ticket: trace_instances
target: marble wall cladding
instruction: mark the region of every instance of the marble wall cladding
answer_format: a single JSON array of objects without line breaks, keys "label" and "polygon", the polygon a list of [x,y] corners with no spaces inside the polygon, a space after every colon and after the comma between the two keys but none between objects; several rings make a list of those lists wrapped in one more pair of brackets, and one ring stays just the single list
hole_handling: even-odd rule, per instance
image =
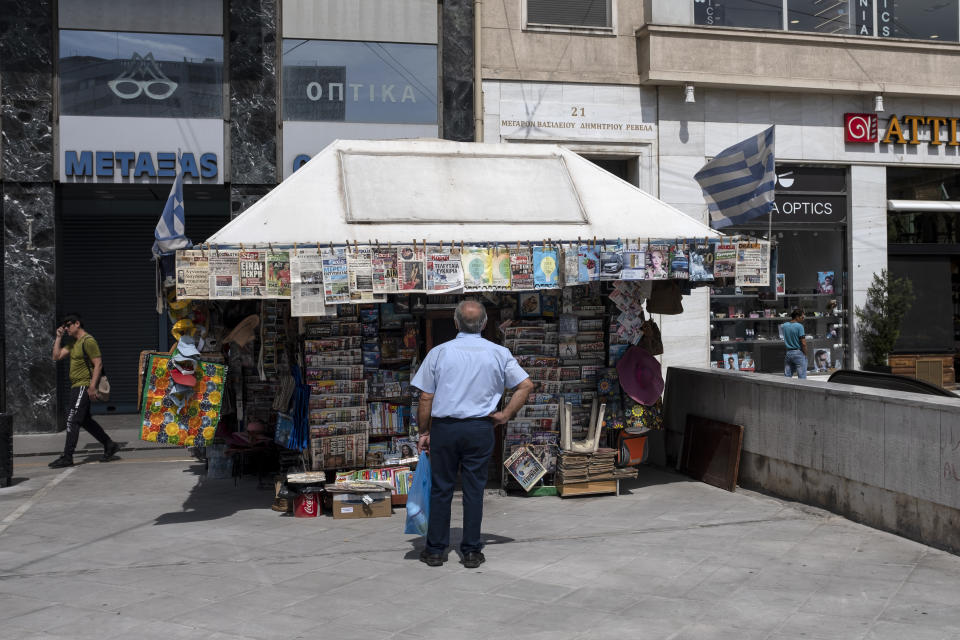
[{"label": "marble wall cladding", "polygon": [[235,218],[269,192],[272,187],[264,185],[239,185],[235,184],[231,186],[231,219]]},{"label": "marble wall cladding", "polygon": [[54,196],[52,183],[38,184],[4,182],[2,186],[4,241],[3,245],[4,311],[6,405],[5,410],[14,416],[14,429],[19,432],[52,432],[57,430],[57,386],[56,367],[49,358],[56,318],[55,258],[56,254]]},{"label": "marble wall cladding", "polygon": [[231,182],[235,184],[269,184],[278,181],[277,168],[277,21],[277,0],[232,0],[229,4],[229,50]]},{"label": "marble wall cladding", "polygon": [[52,84],[53,72],[53,15],[51,0],[38,0],[26,3],[13,0],[0,0],[0,74],[3,84],[3,96],[0,102],[0,154],[0,173],[6,181],[51,181],[53,170]]},{"label": "marble wall cladding", "polygon": [[442,122],[443,137],[448,140],[463,141],[475,141],[474,120],[474,27],[473,0],[444,0],[442,7],[441,65],[443,105]]}]

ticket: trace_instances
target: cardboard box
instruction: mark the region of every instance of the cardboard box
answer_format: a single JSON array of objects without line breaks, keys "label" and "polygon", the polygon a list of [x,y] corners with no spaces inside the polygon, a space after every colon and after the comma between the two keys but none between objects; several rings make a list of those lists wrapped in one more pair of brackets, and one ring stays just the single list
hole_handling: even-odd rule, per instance
[{"label": "cardboard box", "polygon": [[[390,490],[380,492],[368,492],[363,494],[343,493],[333,494],[332,511],[334,519],[348,519],[382,517],[392,516],[391,494]],[[365,504],[363,497],[367,496],[373,501],[369,504]]]}]

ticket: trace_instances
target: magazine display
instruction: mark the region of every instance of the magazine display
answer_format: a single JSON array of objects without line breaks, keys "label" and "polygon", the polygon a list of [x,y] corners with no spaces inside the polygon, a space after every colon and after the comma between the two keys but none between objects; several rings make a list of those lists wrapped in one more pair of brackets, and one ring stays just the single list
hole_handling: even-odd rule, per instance
[{"label": "magazine display", "polygon": [[646,280],[646,245],[638,240],[628,242],[623,253],[623,265],[620,278],[623,280]]},{"label": "magazine display", "polygon": [[649,245],[646,255],[646,279],[651,280],[663,280],[668,278],[669,274],[670,245],[660,242],[654,242]]},{"label": "magazine display", "polygon": [[556,288],[559,286],[558,275],[559,254],[557,248],[538,246],[533,248],[534,278],[534,285],[536,289]]},{"label": "magazine display", "polygon": [[690,249],[689,260],[689,279],[692,281],[710,281],[714,280],[714,249],[715,245],[710,243],[694,244]]},{"label": "magazine display", "polygon": [[670,254],[670,265],[669,270],[671,279],[689,279],[689,255],[687,246],[683,244],[678,244],[671,247]]},{"label": "magazine display", "polygon": [[425,292],[425,252],[416,246],[401,246],[398,251],[398,291],[405,293]]},{"label": "magazine display", "polygon": [[481,291],[490,290],[493,286],[492,263],[492,255],[490,249],[483,247],[466,247],[462,252],[461,257],[464,279],[464,291]]},{"label": "magazine display", "polygon": [[511,289],[511,256],[509,250],[504,247],[495,246],[491,253],[491,286],[493,290],[501,290],[505,291]]},{"label": "magazine display", "polygon": [[548,471],[529,446],[520,446],[505,460],[504,465],[511,475],[525,491],[529,491]]},{"label": "magazine display", "polygon": [[378,247],[374,249],[371,260],[371,266],[373,289],[373,293],[377,294],[397,293],[398,289],[398,276],[397,253],[396,249]]}]

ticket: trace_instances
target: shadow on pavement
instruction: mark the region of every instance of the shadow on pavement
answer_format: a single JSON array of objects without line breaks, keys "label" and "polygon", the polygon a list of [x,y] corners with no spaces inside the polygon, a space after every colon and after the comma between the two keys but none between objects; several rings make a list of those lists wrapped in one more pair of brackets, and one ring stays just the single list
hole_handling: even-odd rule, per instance
[{"label": "shadow on pavement", "polygon": [[642,489],[646,487],[671,484],[675,483],[694,482],[691,478],[679,473],[672,469],[666,468],[641,465],[638,470],[638,476],[634,479],[627,479],[621,480],[620,487],[620,495],[630,495],[633,490]]},{"label": "shadow on pavement", "polygon": [[256,482],[255,478],[242,479],[238,481],[232,479],[210,479],[205,476],[205,464],[197,463],[184,470],[184,473],[192,473],[198,476],[197,484],[193,487],[184,503],[181,511],[162,514],[155,519],[155,525],[209,521],[228,517],[242,510],[269,508],[274,494],[261,491],[251,491],[256,485],[251,486],[251,482]]},{"label": "shadow on pavement", "polygon": [[[448,550],[444,555],[445,561],[450,561],[453,555],[458,561],[462,561],[462,555],[459,550],[459,545],[462,538],[462,528],[456,527],[452,527],[450,531],[450,541]],[[404,556],[404,559],[411,560],[419,560],[419,556],[424,547],[425,538],[421,536],[417,536],[408,540],[412,547]],[[515,538],[486,533],[482,533],[481,537],[485,546],[504,544],[514,542]]]}]

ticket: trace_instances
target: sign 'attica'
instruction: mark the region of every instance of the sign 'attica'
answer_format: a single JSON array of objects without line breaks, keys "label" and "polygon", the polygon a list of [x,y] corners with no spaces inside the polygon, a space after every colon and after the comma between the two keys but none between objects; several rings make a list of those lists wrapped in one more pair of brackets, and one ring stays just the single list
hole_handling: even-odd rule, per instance
[{"label": "sign 'attica'", "polygon": [[863,143],[904,144],[918,145],[924,142],[934,146],[944,145],[951,146],[960,146],[960,139],[958,139],[958,124],[960,117],[908,115],[900,116],[890,115],[883,138],[878,137],[879,120],[877,115],[872,113],[846,113],[844,117],[844,142]]}]

